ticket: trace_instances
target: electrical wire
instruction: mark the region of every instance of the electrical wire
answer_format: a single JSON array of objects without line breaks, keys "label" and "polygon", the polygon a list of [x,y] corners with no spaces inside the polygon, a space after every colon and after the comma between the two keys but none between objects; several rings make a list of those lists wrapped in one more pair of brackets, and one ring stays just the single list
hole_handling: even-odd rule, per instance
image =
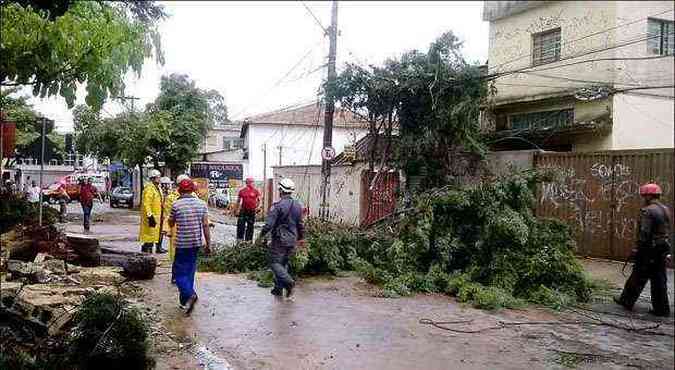
[{"label": "electrical wire", "polygon": [[306,5],[304,1],[300,1],[301,3],[314,20],[319,27],[324,31],[324,36],[328,35],[328,29],[325,27],[323,25],[318,18],[310,8]]},{"label": "electrical wire", "polygon": [[[628,22],[606,29],[589,34],[576,39],[561,43],[560,45],[561,51],[563,45],[567,46],[585,39],[605,33],[623,27],[647,20],[650,18],[670,12],[674,11],[675,9],[669,9],[664,11],[644,17]],[[529,57],[533,55],[532,53],[526,55],[522,55],[514,59],[500,64],[494,67],[497,70],[503,66],[523,59]]]},{"label": "electrical wire", "polygon": [[313,44],[291,68],[279,79],[263,94],[261,98],[253,100],[253,102],[245,107],[235,114],[234,113],[233,117],[237,117],[248,111],[253,105],[259,102],[266,97],[284,81],[316,48],[320,44],[324,41],[321,38],[317,43]]},{"label": "electrical wire", "polygon": [[527,70],[536,68],[535,72],[556,69],[579,64],[602,61],[636,60],[643,60],[658,59],[666,57],[674,57],[670,55],[665,56],[635,57],[615,57],[590,59],[563,64],[549,67],[539,68],[544,65],[556,63],[567,60],[574,59],[584,56],[610,50],[632,45],[636,43],[641,42],[661,36],[649,36],[649,37],[630,40],[622,43],[617,43],[610,47],[608,47],[587,51],[580,54],[571,55],[564,58],[561,58],[555,61],[535,66],[529,66],[507,72],[497,73],[479,77],[483,79],[492,80],[513,74],[520,73]]}]

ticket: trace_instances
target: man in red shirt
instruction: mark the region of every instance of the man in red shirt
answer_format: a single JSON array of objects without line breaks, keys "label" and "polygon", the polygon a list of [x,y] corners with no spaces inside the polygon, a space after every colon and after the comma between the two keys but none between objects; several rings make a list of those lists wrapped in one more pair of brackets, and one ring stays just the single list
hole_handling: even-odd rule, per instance
[{"label": "man in red shirt", "polygon": [[86,184],[84,178],[80,179],[80,180],[80,186],[79,199],[83,212],[83,224],[85,232],[89,232],[90,224],[91,213],[93,206],[93,199],[97,194],[97,190],[92,184],[92,179],[87,177]]},{"label": "man in red shirt", "polygon": [[237,227],[237,240],[242,240],[251,241],[253,238],[253,233],[256,211],[260,203],[260,193],[254,186],[254,182],[253,178],[246,178],[246,186],[239,191],[238,195],[239,199],[238,203],[239,209],[239,213]]}]

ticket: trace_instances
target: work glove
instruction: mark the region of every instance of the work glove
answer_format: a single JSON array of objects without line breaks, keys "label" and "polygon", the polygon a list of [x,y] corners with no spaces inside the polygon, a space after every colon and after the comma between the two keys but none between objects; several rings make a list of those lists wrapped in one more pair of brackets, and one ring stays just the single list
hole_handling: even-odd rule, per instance
[{"label": "work glove", "polygon": [[155,219],[153,215],[151,215],[147,217],[149,227],[152,228],[154,228],[157,224]]}]

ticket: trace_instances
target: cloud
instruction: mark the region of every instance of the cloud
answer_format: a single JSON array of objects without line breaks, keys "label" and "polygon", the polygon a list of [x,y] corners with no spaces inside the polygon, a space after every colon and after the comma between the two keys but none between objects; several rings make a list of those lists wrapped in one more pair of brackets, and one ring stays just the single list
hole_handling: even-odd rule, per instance
[{"label": "cloud", "polygon": [[[218,90],[226,99],[230,114],[236,119],[303,101],[316,100],[316,92],[327,71],[322,67],[327,61],[328,39],[300,2],[165,2],[166,7],[171,16],[159,27],[167,63],[160,67],[150,60],[146,62],[140,79],[128,74],[126,95],[140,98],[135,104],[138,109],[157,96],[161,74],[185,73],[195,79],[199,87]],[[426,50],[430,42],[447,30],[453,30],[465,43],[464,53],[469,61],[486,62],[488,42],[488,23],[481,20],[482,2],[339,2],[338,22],[340,34],[338,40],[338,65],[350,62],[377,64],[390,57],[395,57],[410,49]],[[57,121],[57,126],[61,131],[72,130],[72,115],[62,98],[31,99],[37,110]],[[330,25],[330,2],[305,2],[326,28]],[[112,115],[125,108],[120,102],[109,102],[104,107],[103,115]],[[84,102],[84,92],[78,93],[78,103]]]}]

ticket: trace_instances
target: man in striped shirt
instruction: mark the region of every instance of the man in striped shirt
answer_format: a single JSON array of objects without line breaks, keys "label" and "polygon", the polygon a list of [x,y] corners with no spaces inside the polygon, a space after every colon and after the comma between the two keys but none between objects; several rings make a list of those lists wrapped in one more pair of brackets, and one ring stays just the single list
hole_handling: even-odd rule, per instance
[{"label": "man in striped shirt", "polygon": [[176,284],[179,290],[179,299],[181,307],[185,310],[186,315],[190,314],[198,298],[194,288],[194,282],[197,266],[197,257],[199,249],[202,245],[202,235],[205,241],[204,248],[205,254],[210,254],[210,235],[207,206],[204,202],[192,194],[195,190],[195,185],[191,179],[184,179],[179,183],[178,190],[180,196],[172,205],[168,222],[170,227],[176,226],[176,248],[173,268],[174,268]]}]

